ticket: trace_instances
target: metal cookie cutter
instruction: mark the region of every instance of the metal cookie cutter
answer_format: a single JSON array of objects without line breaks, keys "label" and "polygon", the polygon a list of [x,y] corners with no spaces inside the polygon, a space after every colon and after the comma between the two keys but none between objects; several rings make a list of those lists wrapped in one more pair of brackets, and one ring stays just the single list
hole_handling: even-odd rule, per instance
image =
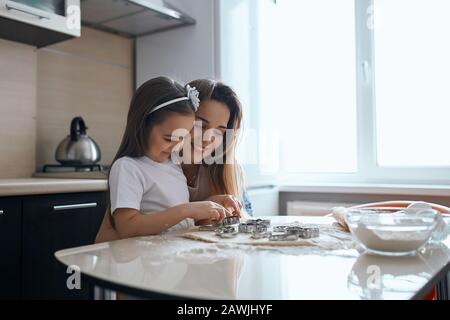
[{"label": "metal cookie cutter", "polygon": [[263,224],[258,224],[254,226],[252,233],[252,238],[255,239],[259,239],[266,238],[270,236],[271,232],[268,231],[268,226]]},{"label": "metal cookie cutter", "polygon": [[235,227],[231,226],[223,226],[225,227],[221,227],[215,230],[216,235],[221,237],[224,238],[231,238],[235,237],[238,233]]},{"label": "metal cookie cutter", "polygon": [[265,232],[268,230],[268,226],[263,224],[241,223],[239,226],[239,232],[244,233],[251,233],[256,232],[260,233]]},{"label": "metal cookie cutter", "polygon": [[281,232],[285,233],[287,228],[290,226],[280,225],[278,226],[274,226],[273,228],[273,232]]},{"label": "metal cookie cutter", "polygon": [[239,232],[244,233],[251,233],[255,232],[260,233],[266,232],[271,223],[271,221],[267,219],[254,219],[252,220],[248,220],[244,222],[239,225]]},{"label": "metal cookie cutter", "polygon": [[271,221],[268,219],[251,219],[246,221],[247,224],[259,225],[263,225],[269,227],[271,225]]},{"label": "metal cookie cutter", "polygon": [[254,231],[251,236],[254,239],[261,239],[270,237],[272,233],[266,230],[267,231],[257,232],[259,231]]},{"label": "metal cookie cutter", "polygon": [[291,227],[287,227],[286,229],[286,233],[289,234],[294,234],[303,239],[307,239],[314,238],[319,236],[319,228],[317,227],[303,227],[293,226]]},{"label": "metal cookie cutter", "polygon": [[319,237],[320,233],[319,228],[317,227],[305,227],[304,238],[306,239]]},{"label": "metal cookie cutter", "polygon": [[255,224],[241,223],[238,228],[239,232],[242,233],[251,233],[255,231],[256,230],[256,226]]},{"label": "metal cookie cutter", "polygon": [[272,241],[293,241],[298,240],[298,236],[297,234],[279,233],[273,233],[269,236],[269,240]]},{"label": "metal cookie cutter", "polygon": [[217,220],[212,220],[212,225],[216,227],[230,226],[231,225],[239,224],[240,220],[238,216],[229,216],[224,218],[223,218],[221,222],[217,222]]}]

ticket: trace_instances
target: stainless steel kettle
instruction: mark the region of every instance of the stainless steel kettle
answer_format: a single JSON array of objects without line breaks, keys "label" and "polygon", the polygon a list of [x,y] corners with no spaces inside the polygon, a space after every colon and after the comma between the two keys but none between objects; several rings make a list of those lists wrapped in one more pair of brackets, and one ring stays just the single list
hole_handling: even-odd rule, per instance
[{"label": "stainless steel kettle", "polygon": [[55,157],[57,161],[64,165],[90,165],[100,161],[101,157],[100,149],[96,142],[87,135],[86,132],[87,128],[84,121],[81,117],[75,117],[71,122],[70,129],[70,133],[58,146],[55,153]]}]

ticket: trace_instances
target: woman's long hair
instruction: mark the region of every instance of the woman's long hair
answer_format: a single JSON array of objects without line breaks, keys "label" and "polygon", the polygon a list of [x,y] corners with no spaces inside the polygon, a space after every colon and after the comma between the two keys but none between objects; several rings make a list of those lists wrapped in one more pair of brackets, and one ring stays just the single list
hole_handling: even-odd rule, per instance
[{"label": "woman's long hair", "polygon": [[223,152],[221,155],[223,160],[219,163],[215,163],[205,166],[207,167],[209,186],[209,195],[228,194],[233,195],[239,199],[242,199],[243,191],[243,174],[236,160],[235,151],[236,145],[238,140],[241,127],[242,117],[242,106],[238,97],[234,90],[221,82],[210,79],[199,79],[189,83],[190,87],[195,87],[199,92],[199,98],[201,102],[208,100],[212,100],[224,104],[230,112],[230,118],[227,125],[227,131],[232,133],[232,137],[227,137],[226,143],[223,147]]},{"label": "woman's long hair", "polygon": [[[194,110],[189,100],[177,102],[156,111],[150,114],[153,109],[159,105],[168,101],[188,96],[186,90],[183,86],[171,79],[166,77],[159,77],[147,81],[139,87],[133,96],[130,104],[125,131],[121,143],[112,163],[111,167],[117,159],[127,156],[129,157],[136,158],[144,156],[148,147],[149,134],[154,126],[161,123],[171,114],[194,115]],[[114,220],[111,214],[109,205],[107,214],[109,214],[111,225],[115,228]]]}]

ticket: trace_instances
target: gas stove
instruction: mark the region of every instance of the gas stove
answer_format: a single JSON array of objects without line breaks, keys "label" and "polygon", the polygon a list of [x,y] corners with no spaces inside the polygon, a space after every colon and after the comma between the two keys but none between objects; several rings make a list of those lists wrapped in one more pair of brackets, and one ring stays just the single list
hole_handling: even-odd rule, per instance
[{"label": "gas stove", "polygon": [[107,179],[108,175],[109,166],[99,164],[83,165],[74,164],[74,165],[51,164],[47,164],[42,167],[42,171],[37,172],[33,175],[34,177],[57,178],[90,179]]},{"label": "gas stove", "polygon": [[88,164],[84,165],[80,164],[69,165],[57,164],[48,164],[43,166],[43,168],[42,172],[46,173],[49,172],[87,172],[102,171],[104,167],[105,166],[103,166],[99,164]]}]

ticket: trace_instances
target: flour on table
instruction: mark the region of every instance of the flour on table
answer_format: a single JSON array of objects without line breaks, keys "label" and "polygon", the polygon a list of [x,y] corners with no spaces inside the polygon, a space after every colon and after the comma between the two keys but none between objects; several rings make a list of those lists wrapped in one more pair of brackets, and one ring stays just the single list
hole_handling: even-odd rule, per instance
[{"label": "flour on table", "polygon": [[239,233],[233,238],[221,238],[211,231],[199,231],[197,227],[193,227],[186,232],[180,235],[185,238],[212,243],[222,243],[248,245],[258,246],[299,247],[318,247],[332,250],[354,248],[355,246],[351,234],[344,231],[339,226],[318,225],[320,232],[320,237],[309,239],[300,239],[292,241],[271,241],[267,238],[259,239],[253,239],[249,233]]}]

